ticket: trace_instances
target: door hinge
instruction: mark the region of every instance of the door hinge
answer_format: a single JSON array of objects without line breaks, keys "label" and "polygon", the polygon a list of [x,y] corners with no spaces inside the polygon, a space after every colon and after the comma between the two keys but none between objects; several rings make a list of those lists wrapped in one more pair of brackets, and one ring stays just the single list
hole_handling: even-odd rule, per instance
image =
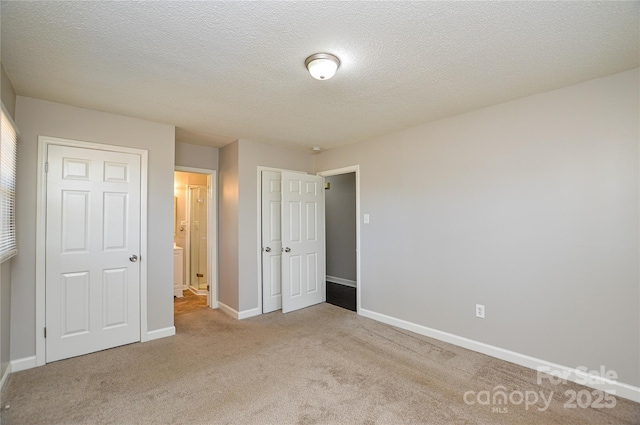
[{"label": "door hinge", "polygon": [[47,173],[49,168],[49,166],[48,162],[45,162],[45,173]]},{"label": "door hinge", "polygon": [[44,338],[47,338],[47,329],[45,326],[44,331]]},{"label": "door hinge", "polygon": [[210,285],[207,285],[207,291],[210,291]]}]

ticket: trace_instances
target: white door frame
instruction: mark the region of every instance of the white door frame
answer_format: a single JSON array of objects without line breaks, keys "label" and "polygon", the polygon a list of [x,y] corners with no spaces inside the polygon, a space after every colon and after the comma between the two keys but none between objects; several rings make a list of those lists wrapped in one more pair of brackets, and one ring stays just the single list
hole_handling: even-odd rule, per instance
[{"label": "white door frame", "polygon": [[259,315],[263,314],[263,299],[262,258],[262,180],[262,171],[287,172],[306,174],[309,174],[304,171],[292,170],[263,166],[257,166],[257,249],[256,249],[258,261],[258,274],[257,278],[258,286],[258,301],[257,314]]},{"label": "white door frame", "polygon": [[[207,175],[208,195],[208,205],[207,250],[209,267],[207,281],[210,288],[208,292],[208,304],[210,308],[215,309],[219,307],[218,300],[218,280],[217,229],[218,225],[217,218],[217,170],[189,167],[175,165],[175,171],[202,174]],[[185,271],[185,279],[189,279],[188,278]],[[185,246],[185,251],[189,248]]]},{"label": "white door frame", "polygon": [[[46,325],[46,293],[45,264],[46,254],[45,250],[46,232],[46,179],[45,166],[47,159],[48,145],[57,145],[120,152],[141,155],[141,174],[140,243],[140,255],[143,259],[147,258],[147,227],[148,207],[147,203],[148,165],[148,151],[139,149],[45,136],[38,136],[38,153],[36,199],[36,254],[35,258],[36,284],[35,298],[36,308],[35,333],[36,351],[35,366],[43,366],[46,362],[46,342],[44,336],[44,329]],[[147,332],[147,262],[140,262],[140,331],[141,343],[149,340]]]},{"label": "white door frame", "polygon": [[361,275],[360,232],[360,184],[359,165],[355,165],[346,167],[319,172],[317,172],[317,175],[325,177],[350,173],[355,171],[356,199],[356,273],[357,271],[356,280],[356,309],[357,314],[360,314],[361,308],[361,298],[362,294]]}]

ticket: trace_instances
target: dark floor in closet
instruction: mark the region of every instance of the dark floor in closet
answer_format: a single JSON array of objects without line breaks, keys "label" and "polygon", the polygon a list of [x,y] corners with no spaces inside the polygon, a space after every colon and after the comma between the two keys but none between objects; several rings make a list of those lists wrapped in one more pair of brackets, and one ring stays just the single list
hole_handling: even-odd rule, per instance
[{"label": "dark floor in closet", "polygon": [[352,311],[356,311],[356,288],[331,282],[326,282],[326,302]]}]

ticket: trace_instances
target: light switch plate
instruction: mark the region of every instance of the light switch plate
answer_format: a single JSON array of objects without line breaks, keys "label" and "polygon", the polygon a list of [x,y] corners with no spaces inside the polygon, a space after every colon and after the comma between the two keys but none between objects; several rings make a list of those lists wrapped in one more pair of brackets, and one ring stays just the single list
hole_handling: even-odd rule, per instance
[{"label": "light switch plate", "polygon": [[370,221],[369,214],[364,214],[364,222],[365,224],[369,224]]}]

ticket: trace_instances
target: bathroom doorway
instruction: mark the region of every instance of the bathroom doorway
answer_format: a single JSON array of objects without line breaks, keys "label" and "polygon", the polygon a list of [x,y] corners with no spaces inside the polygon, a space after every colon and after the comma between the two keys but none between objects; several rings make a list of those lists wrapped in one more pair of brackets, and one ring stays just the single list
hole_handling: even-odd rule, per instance
[{"label": "bathroom doorway", "polygon": [[191,305],[195,306],[217,308],[217,278],[216,249],[217,243],[216,226],[216,170],[205,170],[182,167],[177,167],[174,176],[175,218],[174,225],[175,229],[174,234],[174,290],[175,302],[187,308]]}]

